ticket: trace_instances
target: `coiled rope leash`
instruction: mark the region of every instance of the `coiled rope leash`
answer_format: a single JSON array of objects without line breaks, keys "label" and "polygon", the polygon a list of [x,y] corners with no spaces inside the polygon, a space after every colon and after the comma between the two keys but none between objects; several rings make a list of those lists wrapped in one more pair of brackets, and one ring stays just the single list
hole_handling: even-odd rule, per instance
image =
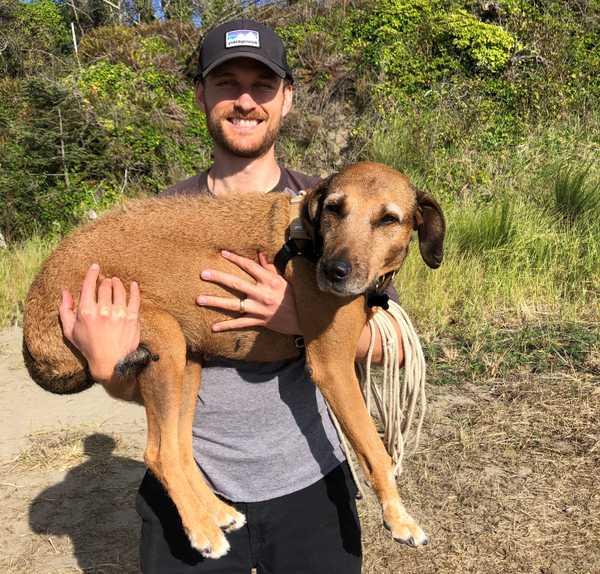
[{"label": "coiled rope leash", "polygon": [[[402,471],[402,463],[405,455],[414,453],[419,443],[426,406],[425,383],[426,366],[423,351],[418,336],[410,319],[400,305],[390,300],[387,313],[378,309],[368,323],[371,333],[371,339],[365,364],[358,364],[360,385],[369,413],[379,419],[383,428],[382,440],[394,464],[394,476],[398,477]],[[331,408],[330,413],[361,497],[365,496],[361,481],[358,480],[354,461],[350,456],[350,446]],[[376,328],[381,335],[383,352],[382,376],[380,384],[374,380],[371,370]],[[397,322],[400,328],[404,353],[404,367],[398,366],[398,348],[399,342],[393,320]],[[399,376],[403,367],[404,377]]]}]

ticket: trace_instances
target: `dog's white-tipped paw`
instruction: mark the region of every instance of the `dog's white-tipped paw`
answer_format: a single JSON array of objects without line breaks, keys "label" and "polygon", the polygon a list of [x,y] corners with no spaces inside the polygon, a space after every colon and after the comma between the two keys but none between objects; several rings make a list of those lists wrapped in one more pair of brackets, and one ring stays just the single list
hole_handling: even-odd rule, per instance
[{"label": "dog's white-tipped paw", "polygon": [[387,528],[390,530],[395,541],[413,547],[423,546],[428,544],[429,540],[428,536],[425,533],[419,526],[414,523],[400,526],[393,529]]},{"label": "dog's white-tipped paw", "polygon": [[236,513],[232,517],[231,515],[229,522],[222,527],[227,533],[232,532],[237,530],[243,527],[246,523],[246,518],[244,514],[238,512],[234,512]]},{"label": "dog's white-tipped paw", "polygon": [[227,554],[230,548],[230,545],[225,536],[221,533],[211,545],[207,537],[203,536],[198,537],[192,534],[189,535],[189,539],[191,544],[204,558],[217,559]]},{"label": "dog's white-tipped paw", "polygon": [[398,542],[413,547],[423,546],[428,544],[429,540],[426,534],[406,511],[401,503],[391,503],[384,506],[384,525],[391,533],[394,539]]}]

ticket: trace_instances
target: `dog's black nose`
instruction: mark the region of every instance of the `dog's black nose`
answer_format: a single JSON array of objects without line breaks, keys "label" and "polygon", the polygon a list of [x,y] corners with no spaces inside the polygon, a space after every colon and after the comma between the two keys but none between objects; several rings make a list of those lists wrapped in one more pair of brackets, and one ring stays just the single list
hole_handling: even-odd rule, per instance
[{"label": "dog's black nose", "polygon": [[335,282],[340,281],[348,277],[352,269],[351,264],[347,261],[338,259],[328,261],[326,265],[324,270],[327,277],[330,281]]}]

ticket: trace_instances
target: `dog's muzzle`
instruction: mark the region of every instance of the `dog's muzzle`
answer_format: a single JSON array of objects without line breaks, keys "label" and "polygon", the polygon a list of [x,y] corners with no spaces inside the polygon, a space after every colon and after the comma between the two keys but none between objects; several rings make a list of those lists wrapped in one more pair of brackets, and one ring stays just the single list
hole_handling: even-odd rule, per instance
[{"label": "dog's muzzle", "polygon": [[341,283],[347,280],[351,273],[352,269],[351,263],[346,260],[340,259],[332,259],[322,263],[322,270],[327,279],[332,283]]}]

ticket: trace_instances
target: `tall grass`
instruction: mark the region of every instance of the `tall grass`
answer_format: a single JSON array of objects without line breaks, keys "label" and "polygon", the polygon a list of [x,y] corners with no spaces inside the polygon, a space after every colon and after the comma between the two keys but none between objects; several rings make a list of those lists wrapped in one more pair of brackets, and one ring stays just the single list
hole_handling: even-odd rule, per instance
[{"label": "tall grass", "polygon": [[23,303],[30,285],[42,262],[56,243],[56,240],[34,237],[20,244],[6,249],[0,249],[0,327],[6,326],[17,323],[21,318]]},{"label": "tall grass", "polygon": [[465,136],[463,140],[455,134],[450,143],[442,137],[444,131],[462,129],[449,117],[438,123],[431,121],[436,115],[403,113],[391,115],[374,135],[369,152],[369,158],[391,164],[408,174],[416,184],[427,188],[443,205],[448,224],[445,261],[438,271],[427,270],[414,249],[398,279],[397,286],[403,303],[419,324],[423,334],[434,336],[454,324],[466,330],[476,330],[491,322],[512,323],[541,317],[545,320],[597,322],[600,309],[600,193],[595,184],[600,166],[591,164],[587,158],[600,154],[599,125],[583,131],[577,117],[564,124],[537,128],[517,146],[495,149],[478,149],[475,141]]},{"label": "tall grass", "polygon": [[592,182],[590,176],[591,165],[583,166],[577,166],[559,165],[556,170],[554,178],[553,200],[549,208],[553,215],[570,225],[585,218],[594,223],[600,212],[600,181]]},{"label": "tall grass", "polygon": [[505,248],[510,249],[514,241],[517,231],[514,210],[509,202],[505,199],[500,203],[496,203],[481,209],[463,211],[462,215],[457,218],[451,232],[456,248],[463,253],[484,253],[488,251]]}]

